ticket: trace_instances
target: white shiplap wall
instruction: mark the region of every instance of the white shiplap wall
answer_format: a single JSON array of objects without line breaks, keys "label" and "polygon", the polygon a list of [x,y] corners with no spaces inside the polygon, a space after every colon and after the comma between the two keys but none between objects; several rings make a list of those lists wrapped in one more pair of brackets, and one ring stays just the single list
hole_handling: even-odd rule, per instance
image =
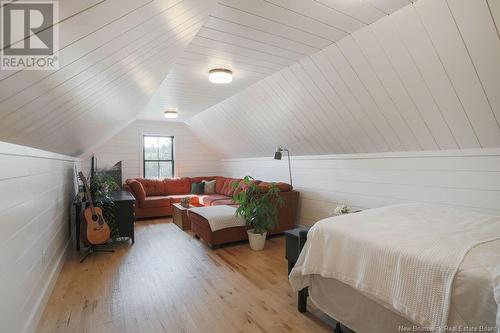
[{"label": "white shiplap wall", "polygon": [[[220,156],[213,152],[213,150],[202,143],[185,123],[177,122],[136,120],[111,138],[91,151],[97,159],[98,168],[113,166],[117,161],[122,161],[122,175],[123,181],[129,178],[142,177],[143,173],[142,153],[142,139],[144,135],[174,136],[175,177],[179,177],[219,175],[220,171]],[[84,160],[84,168],[87,172],[90,164],[89,160],[91,155],[81,156]]]},{"label": "white shiplap wall", "polygon": [[[386,205],[411,202],[419,202],[440,204],[486,212],[500,215],[500,149],[474,149],[468,150],[363,154],[306,156],[298,156],[292,158],[293,185],[300,193],[299,224],[309,225],[321,219],[331,215],[337,204],[342,203],[357,209],[380,207]],[[258,179],[288,182],[288,172],[286,159],[278,161],[272,159],[273,152],[269,151],[270,157],[260,158],[227,159],[222,161],[223,176],[240,177],[248,174]]]},{"label": "white shiplap wall", "polygon": [[73,180],[75,159],[61,155],[16,145],[0,142],[0,225],[0,332],[31,332],[35,329],[45,303],[57,278],[69,239],[69,211],[74,188]]},{"label": "white shiplap wall", "polygon": [[500,147],[500,48],[498,0],[419,0],[359,30],[331,45],[269,76],[237,94],[186,121],[208,142],[212,142],[227,158],[264,156],[282,143],[299,155],[484,148]]}]

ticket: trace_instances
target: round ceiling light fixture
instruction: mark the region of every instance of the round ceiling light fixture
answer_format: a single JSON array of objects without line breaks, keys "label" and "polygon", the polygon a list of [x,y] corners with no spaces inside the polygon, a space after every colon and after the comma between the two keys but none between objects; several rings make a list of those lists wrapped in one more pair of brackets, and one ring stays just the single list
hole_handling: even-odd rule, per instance
[{"label": "round ceiling light fixture", "polygon": [[211,83],[220,84],[226,84],[232,82],[232,71],[227,69],[220,68],[216,68],[209,71],[209,80]]},{"label": "round ceiling light fixture", "polygon": [[173,119],[178,118],[178,112],[175,110],[168,110],[164,111],[164,117],[168,119]]}]

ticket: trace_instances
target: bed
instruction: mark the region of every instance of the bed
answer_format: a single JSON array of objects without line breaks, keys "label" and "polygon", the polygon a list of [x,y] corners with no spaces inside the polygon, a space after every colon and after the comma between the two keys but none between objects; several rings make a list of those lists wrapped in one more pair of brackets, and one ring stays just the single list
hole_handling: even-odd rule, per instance
[{"label": "bed", "polygon": [[307,288],[310,300],[322,311],[358,333],[438,331],[447,327],[450,332],[470,331],[497,332],[498,308],[500,301],[500,217],[432,205],[410,204],[384,207],[319,221],[309,231],[307,241],[289,278],[293,288],[297,291]]}]

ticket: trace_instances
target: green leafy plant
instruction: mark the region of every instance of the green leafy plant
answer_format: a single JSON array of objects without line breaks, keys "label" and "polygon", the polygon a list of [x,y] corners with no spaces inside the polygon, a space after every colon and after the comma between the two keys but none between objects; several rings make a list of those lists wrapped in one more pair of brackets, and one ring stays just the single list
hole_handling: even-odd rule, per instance
[{"label": "green leafy plant", "polygon": [[[284,199],[279,194],[279,189],[273,182],[265,192],[261,190],[254,181],[254,178],[250,176],[245,176],[242,181],[243,185],[246,189],[233,196],[233,200],[240,205],[236,210],[236,214],[244,218],[247,226],[255,233],[263,234],[266,230],[272,230],[277,223],[278,217],[278,209],[284,205]],[[239,181],[232,184],[233,189],[237,189],[241,184]]]},{"label": "green leafy plant", "polygon": [[119,185],[115,181],[112,176],[106,174],[106,170],[99,170],[90,181],[89,185],[93,200],[95,205],[103,210],[103,215],[105,220],[111,229],[111,233],[112,237],[118,237],[118,227],[116,223],[115,214],[115,205],[111,197],[111,193],[119,189]]}]

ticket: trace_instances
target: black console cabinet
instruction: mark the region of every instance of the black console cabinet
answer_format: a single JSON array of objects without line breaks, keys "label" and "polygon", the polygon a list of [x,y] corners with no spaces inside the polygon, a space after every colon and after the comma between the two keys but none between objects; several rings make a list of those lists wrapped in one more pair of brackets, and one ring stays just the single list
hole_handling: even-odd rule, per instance
[{"label": "black console cabinet", "polygon": [[135,217],[134,210],[135,198],[130,192],[126,191],[118,191],[113,193],[112,198],[115,204],[115,216],[117,223],[120,237],[129,237],[133,243],[135,242],[134,231],[134,227]]}]

